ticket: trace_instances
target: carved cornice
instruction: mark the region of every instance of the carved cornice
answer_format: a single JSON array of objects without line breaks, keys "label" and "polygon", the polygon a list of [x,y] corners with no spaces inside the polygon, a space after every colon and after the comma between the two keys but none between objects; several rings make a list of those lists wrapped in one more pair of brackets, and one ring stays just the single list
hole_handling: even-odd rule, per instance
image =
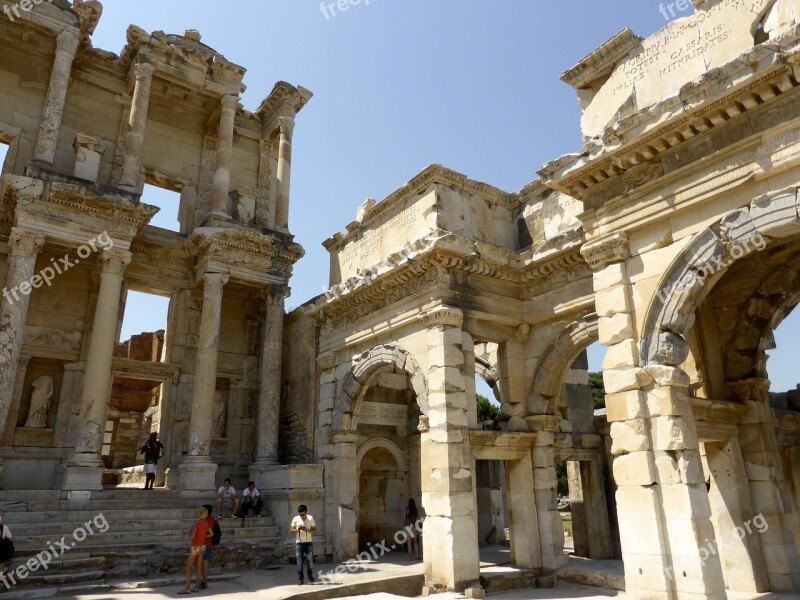
[{"label": "carved cornice", "polygon": [[599,270],[609,264],[625,261],[630,256],[630,252],[628,236],[626,232],[618,232],[609,236],[585,244],[580,251],[589,266],[594,270]]},{"label": "carved cornice", "polygon": [[462,327],[464,316],[462,310],[452,307],[440,306],[427,311],[419,316],[427,328],[447,327],[460,328]]},{"label": "carved cornice", "polygon": [[629,28],[625,28],[609,40],[604,43],[596,50],[584,58],[574,67],[561,74],[560,79],[564,82],[576,89],[581,89],[596,80],[608,74],[613,70],[614,66],[623,60],[642,40],[632,32]]},{"label": "carved cornice", "polygon": [[[735,117],[757,108],[763,110],[764,105],[799,86],[790,64],[773,59],[770,66],[746,83],[737,85],[732,84],[713,101],[690,103],[688,99],[714,93],[721,88],[722,72],[731,83],[740,80],[742,72],[752,72],[752,63],[775,53],[759,45],[732,63],[709,72],[706,76],[686,86],[682,91],[683,101],[668,98],[656,107],[649,107],[616,123],[605,133],[612,151],[606,151],[606,145],[599,139],[590,140],[581,153],[561,157],[545,165],[539,172],[547,186],[561,191],[575,198],[583,200],[597,189],[601,189],[620,178],[619,193],[626,193],[663,175],[663,169],[656,159],[663,154],[703,133],[715,129]],[[625,136],[628,131],[635,132],[659,117],[666,122],[645,133],[636,135],[626,144]],[[664,118],[671,111],[675,111],[673,118]]]},{"label": "carved cornice", "polygon": [[162,381],[175,380],[180,374],[181,369],[179,365],[175,365],[167,363],[159,363],[140,361],[123,357],[114,357],[112,363],[112,370],[115,375],[132,375],[145,376],[152,379]]}]

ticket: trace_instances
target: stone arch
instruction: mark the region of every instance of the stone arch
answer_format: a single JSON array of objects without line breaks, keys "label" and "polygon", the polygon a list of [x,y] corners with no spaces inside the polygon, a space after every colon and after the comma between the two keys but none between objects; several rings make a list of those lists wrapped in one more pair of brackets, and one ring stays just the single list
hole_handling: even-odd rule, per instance
[{"label": "stone arch", "polygon": [[781,265],[768,275],[748,301],[744,309],[738,316],[733,337],[728,344],[725,353],[725,377],[728,382],[754,378],[767,379],[767,359],[766,350],[774,347],[773,332],[795,307],[800,301],[800,260],[793,265]]},{"label": "stone arch", "polygon": [[679,367],[687,357],[689,350],[684,337],[694,324],[695,312],[718,279],[737,261],[767,247],[769,239],[779,239],[800,233],[800,223],[798,216],[797,188],[794,187],[757,198],[749,206],[728,213],[717,222],[694,236],[683,251],[672,263],[661,280],[654,299],[646,314],[640,348],[641,366],[662,365]]},{"label": "stone arch", "polygon": [[533,383],[528,403],[528,407],[531,414],[554,414],[556,401],[561,389],[564,378],[568,370],[581,353],[591,344],[598,340],[598,317],[596,313],[590,313],[569,325],[549,347],[540,361]]},{"label": "stone arch", "polygon": [[386,450],[392,455],[396,462],[400,471],[408,470],[408,466],[402,450],[393,442],[385,438],[373,438],[363,443],[357,450],[356,464],[360,466],[363,458],[368,452],[376,448],[381,448]]},{"label": "stone arch", "polygon": [[347,432],[353,430],[353,417],[367,389],[366,384],[372,374],[380,368],[386,366],[392,366],[405,371],[410,377],[412,388],[416,395],[416,401],[422,414],[428,415],[427,383],[422,370],[414,357],[406,350],[398,345],[386,345],[377,346],[355,358],[353,368],[346,376],[340,393],[336,400],[334,413],[333,432]]}]

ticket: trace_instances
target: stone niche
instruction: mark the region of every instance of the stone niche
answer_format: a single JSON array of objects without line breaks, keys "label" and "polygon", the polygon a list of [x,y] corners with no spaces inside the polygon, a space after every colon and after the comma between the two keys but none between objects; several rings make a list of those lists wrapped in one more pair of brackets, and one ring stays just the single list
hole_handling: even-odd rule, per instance
[{"label": "stone niche", "polygon": [[[15,420],[16,424],[13,445],[23,447],[52,447],[58,412],[58,401],[62,385],[64,368],[62,361],[42,358],[31,358],[26,371],[24,383],[17,410],[15,415],[10,410],[9,421]],[[50,377],[52,382],[51,394],[44,419],[45,427],[27,427],[32,398],[35,390],[34,383],[42,377]]]}]

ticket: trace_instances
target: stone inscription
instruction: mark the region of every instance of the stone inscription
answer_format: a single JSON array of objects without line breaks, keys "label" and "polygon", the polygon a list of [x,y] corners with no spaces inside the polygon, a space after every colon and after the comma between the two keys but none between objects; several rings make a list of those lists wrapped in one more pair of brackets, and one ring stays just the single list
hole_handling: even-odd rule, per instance
[{"label": "stone inscription", "polygon": [[369,402],[362,402],[358,416],[359,423],[384,425],[393,426],[405,426],[408,418],[408,409],[405,405],[389,404]]},{"label": "stone inscription", "polygon": [[[369,261],[371,257],[381,256],[399,249],[405,243],[410,240],[408,233],[413,231],[418,219],[418,208],[413,206],[403,210],[376,228],[365,230],[360,238],[349,243],[340,251],[340,261],[345,270],[352,266],[353,261],[357,259],[360,267],[366,267],[377,261]],[[395,247],[385,247],[387,243]]]}]

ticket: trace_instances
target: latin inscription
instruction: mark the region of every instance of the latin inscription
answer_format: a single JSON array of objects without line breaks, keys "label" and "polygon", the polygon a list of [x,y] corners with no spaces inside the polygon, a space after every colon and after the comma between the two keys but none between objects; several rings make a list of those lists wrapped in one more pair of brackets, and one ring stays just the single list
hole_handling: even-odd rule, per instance
[{"label": "latin inscription", "polygon": [[408,408],[404,405],[367,402],[362,402],[358,415],[358,422],[366,424],[376,424],[392,426],[405,426],[408,418]]}]

